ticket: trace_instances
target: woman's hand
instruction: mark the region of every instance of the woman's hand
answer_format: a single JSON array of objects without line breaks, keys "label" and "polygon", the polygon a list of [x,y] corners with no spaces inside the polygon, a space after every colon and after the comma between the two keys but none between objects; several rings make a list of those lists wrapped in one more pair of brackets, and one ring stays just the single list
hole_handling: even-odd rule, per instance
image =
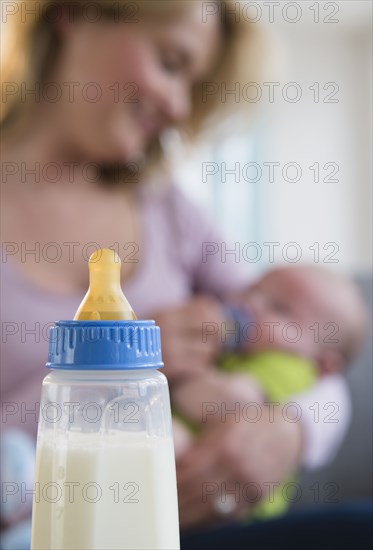
[{"label": "woman's hand", "polygon": [[213,360],[218,356],[221,346],[219,329],[214,335],[205,336],[204,331],[205,327],[204,323],[215,323],[220,328],[224,318],[221,306],[218,301],[209,296],[197,296],[188,301],[185,305],[156,314],[154,318],[161,329],[162,339],[162,352],[165,364],[164,372],[172,383],[176,380],[203,372],[213,364]]},{"label": "woman's hand", "polygon": [[172,392],[172,403],[176,411],[189,421],[199,426],[204,426],[207,422],[220,423],[225,411],[231,410],[241,406],[242,409],[249,403],[253,403],[254,406],[262,404],[264,400],[263,392],[260,386],[255,379],[246,373],[228,373],[219,371],[215,368],[199,376],[190,378],[175,386]]},{"label": "woman's hand", "polygon": [[[226,421],[217,425],[207,424],[205,430],[194,444],[193,448],[182,457],[178,464],[178,486],[181,529],[186,529],[221,522],[224,517],[230,520],[239,518],[243,512],[249,510],[260,500],[261,495],[264,499],[280,483],[298,467],[302,444],[302,434],[299,422],[290,422],[282,417],[282,407],[261,406],[262,415],[259,421],[251,422],[241,416],[237,419],[234,414],[226,414]],[[232,507],[225,516],[220,513],[222,501]]]}]

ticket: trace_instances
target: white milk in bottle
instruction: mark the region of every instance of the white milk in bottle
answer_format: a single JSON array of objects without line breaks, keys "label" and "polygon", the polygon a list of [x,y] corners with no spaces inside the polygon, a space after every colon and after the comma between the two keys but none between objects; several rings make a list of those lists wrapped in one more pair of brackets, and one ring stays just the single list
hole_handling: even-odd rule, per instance
[{"label": "white milk in bottle", "polygon": [[48,367],[53,370],[43,381],[37,449],[35,493],[33,507],[32,550],[90,550],[141,549],[178,550],[179,536],[175,464],[167,380],[157,369],[163,366],[161,355],[160,332],[153,321],[137,321],[120,288],[120,261],[113,251],[105,250],[90,260],[90,288],[74,321],[59,321],[51,330]]}]

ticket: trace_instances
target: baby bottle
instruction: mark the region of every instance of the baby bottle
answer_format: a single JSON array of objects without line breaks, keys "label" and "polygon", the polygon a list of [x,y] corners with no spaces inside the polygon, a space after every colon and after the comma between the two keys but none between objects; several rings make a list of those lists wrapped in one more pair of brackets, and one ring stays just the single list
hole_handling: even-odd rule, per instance
[{"label": "baby bottle", "polygon": [[179,548],[179,538],[176,477],[168,385],[165,376],[157,370],[163,366],[161,353],[160,330],[153,321],[137,319],[121,290],[120,281],[120,258],[111,250],[98,250],[89,259],[90,281],[89,289],[73,321],[60,321],[51,329],[47,367],[52,370],[43,381],[38,433],[31,549],[66,550],[145,549],[174,550]]}]

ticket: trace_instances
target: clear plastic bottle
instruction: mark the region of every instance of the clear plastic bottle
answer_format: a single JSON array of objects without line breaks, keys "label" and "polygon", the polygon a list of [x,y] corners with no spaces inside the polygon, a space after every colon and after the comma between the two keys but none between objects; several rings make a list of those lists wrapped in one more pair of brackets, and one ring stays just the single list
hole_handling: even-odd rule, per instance
[{"label": "clear plastic bottle", "polygon": [[167,380],[157,369],[163,366],[161,354],[160,330],[153,321],[123,320],[77,320],[59,322],[51,329],[48,366],[52,371],[43,381],[37,448],[35,493],[33,506],[32,549],[65,550],[144,549],[175,550],[179,549],[179,536],[176,479],[170,404]]}]

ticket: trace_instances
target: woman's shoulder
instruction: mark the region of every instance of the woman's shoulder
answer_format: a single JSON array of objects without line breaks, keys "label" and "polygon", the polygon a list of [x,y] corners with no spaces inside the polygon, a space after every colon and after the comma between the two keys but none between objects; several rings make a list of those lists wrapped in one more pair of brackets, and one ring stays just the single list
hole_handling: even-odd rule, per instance
[{"label": "woman's shoulder", "polygon": [[138,191],[141,207],[148,217],[162,217],[163,223],[171,230],[175,232],[175,237],[182,235],[192,237],[204,234],[213,226],[209,216],[197,202],[192,200],[174,181],[166,181],[157,185],[154,183],[140,185]]},{"label": "woman's shoulder", "polygon": [[159,208],[168,208],[171,206],[182,212],[199,210],[201,213],[201,209],[197,203],[188,197],[186,193],[182,190],[181,186],[171,179],[162,180],[148,181],[139,185],[137,189],[137,195],[143,203]]},{"label": "woman's shoulder", "polygon": [[207,211],[190,198],[186,194],[177,184],[171,182],[159,187],[150,186],[141,188],[144,210],[153,234],[157,235],[158,247],[161,241],[167,245],[169,257],[193,280],[193,288],[201,292],[207,291],[218,296],[222,296],[247,286],[249,281],[247,271],[243,265],[236,262],[235,256],[231,254],[226,258],[221,256],[222,244],[226,241]]}]

